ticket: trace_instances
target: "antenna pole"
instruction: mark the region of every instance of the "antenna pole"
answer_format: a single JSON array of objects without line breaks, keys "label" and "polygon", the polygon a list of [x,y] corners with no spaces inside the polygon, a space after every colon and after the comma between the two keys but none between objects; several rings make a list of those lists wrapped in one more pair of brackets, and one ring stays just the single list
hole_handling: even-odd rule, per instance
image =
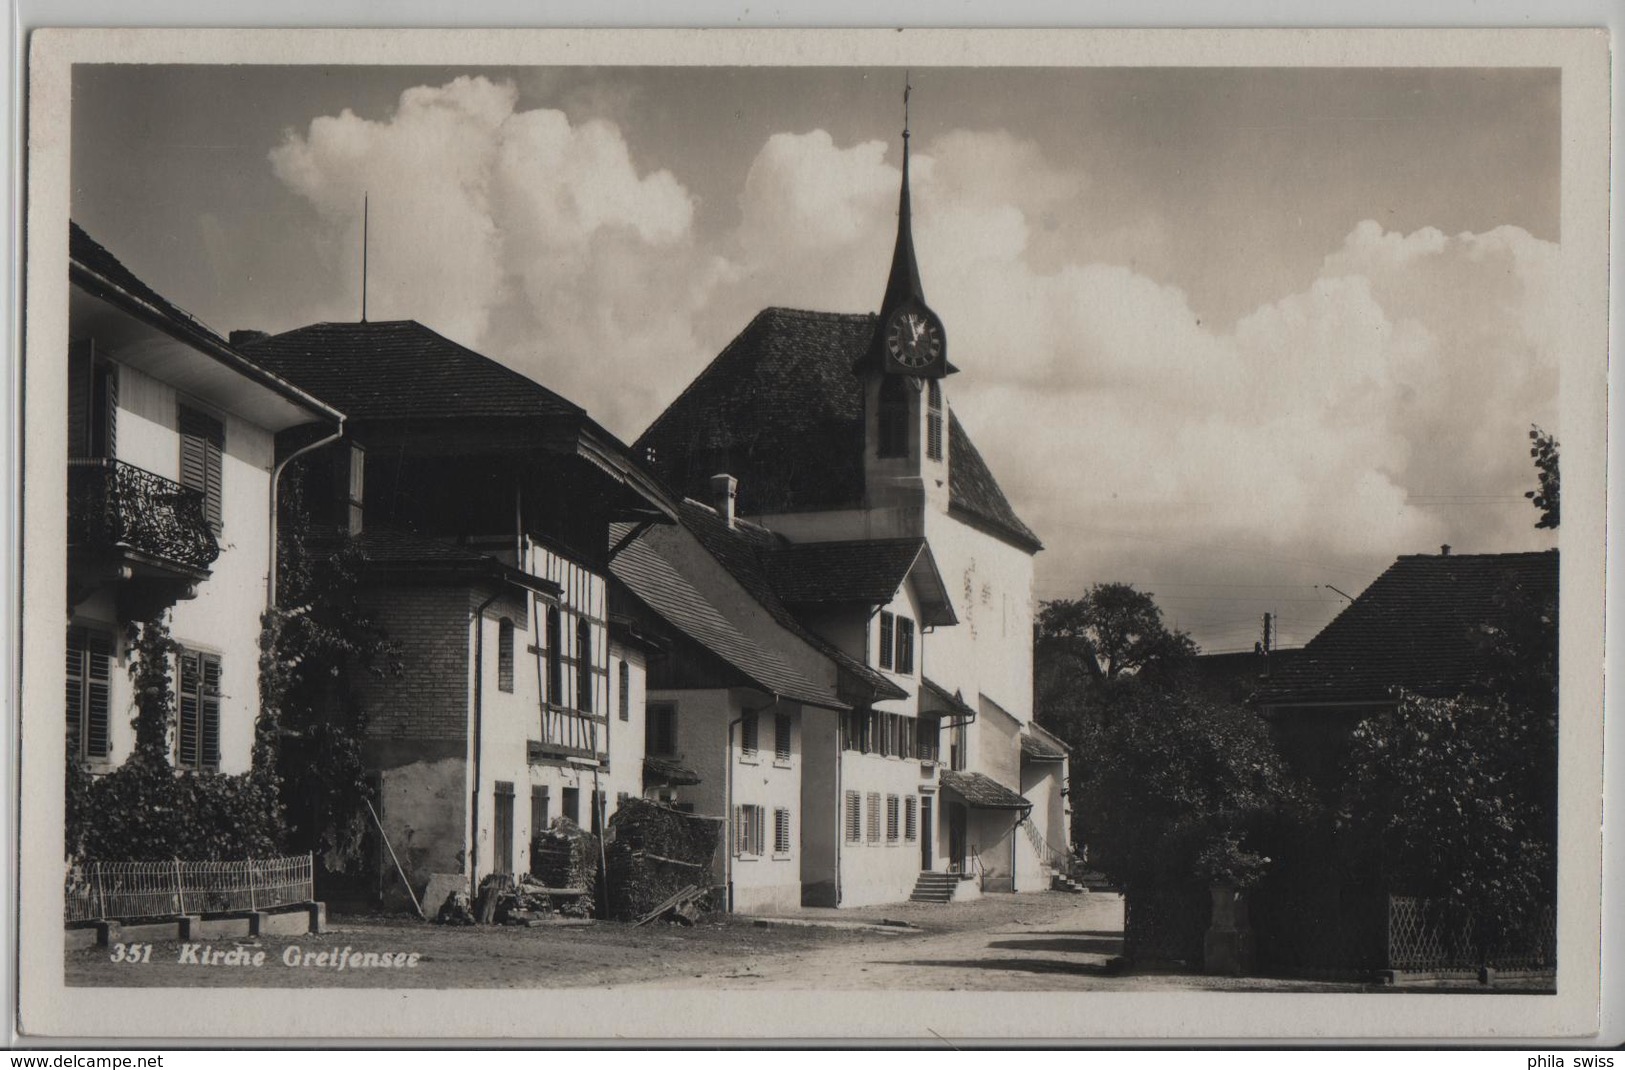
[{"label": "antenna pole", "polygon": [[368,195],[364,190],[363,237],[363,254],[361,288],[361,322],[365,323],[367,319],[367,274],[369,207],[369,200]]},{"label": "antenna pole", "polygon": [[909,98],[911,91],[909,72],[905,69],[905,89],[903,97],[904,103],[905,120],[902,135],[906,142],[909,137]]}]

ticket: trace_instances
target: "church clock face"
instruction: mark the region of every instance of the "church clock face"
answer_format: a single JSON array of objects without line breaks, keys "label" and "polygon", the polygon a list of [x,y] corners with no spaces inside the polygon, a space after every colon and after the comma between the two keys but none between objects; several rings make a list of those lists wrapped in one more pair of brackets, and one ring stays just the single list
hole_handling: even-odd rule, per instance
[{"label": "church clock face", "polygon": [[943,348],[942,330],[935,318],[915,309],[900,309],[891,316],[886,327],[885,342],[888,353],[898,365],[911,370],[925,369],[939,361]]}]

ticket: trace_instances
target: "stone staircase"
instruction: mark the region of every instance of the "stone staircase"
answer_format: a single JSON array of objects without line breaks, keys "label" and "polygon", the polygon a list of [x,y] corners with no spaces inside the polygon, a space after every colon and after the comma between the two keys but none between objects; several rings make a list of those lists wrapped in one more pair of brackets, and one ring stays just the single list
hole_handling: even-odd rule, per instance
[{"label": "stone staircase", "polygon": [[1051,886],[1053,890],[1068,892],[1074,894],[1082,894],[1090,890],[1065,872],[1053,872],[1052,877],[1052,882]]},{"label": "stone staircase", "polygon": [[916,885],[910,897],[911,902],[940,903],[948,903],[954,898],[955,888],[959,881],[958,874],[923,871],[919,874]]}]

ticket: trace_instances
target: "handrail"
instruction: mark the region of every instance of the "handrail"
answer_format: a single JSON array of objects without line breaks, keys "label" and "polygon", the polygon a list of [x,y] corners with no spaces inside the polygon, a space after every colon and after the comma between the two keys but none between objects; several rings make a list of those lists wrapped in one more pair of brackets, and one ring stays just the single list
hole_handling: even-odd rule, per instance
[{"label": "handrail", "polygon": [[1035,824],[1028,818],[1024,818],[1020,824],[1024,827],[1026,835],[1041,863],[1064,873],[1070,866],[1074,858],[1073,853],[1069,851],[1063,852],[1048,841],[1038,830]]}]

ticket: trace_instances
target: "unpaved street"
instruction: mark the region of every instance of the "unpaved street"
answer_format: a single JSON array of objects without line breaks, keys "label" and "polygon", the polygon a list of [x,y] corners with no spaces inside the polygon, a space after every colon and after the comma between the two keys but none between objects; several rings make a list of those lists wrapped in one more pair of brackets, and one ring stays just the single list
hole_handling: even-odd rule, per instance
[{"label": "unpaved street", "polygon": [[[690,928],[658,923],[639,929],[619,922],[530,928],[437,926],[413,919],[338,917],[327,934],[245,941],[221,940],[209,945],[225,953],[240,947],[264,952],[262,967],[250,968],[199,964],[209,957],[172,942],[156,944],[141,963],[114,962],[109,949],[86,948],[67,952],[66,973],[70,985],[344,988],[710,988],[952,990],[1114,990],[1182,988],[1349,991],[1357,986],[1257,979],[1232,980],[1185,974],[1115,973],[1110,960],[1121,952],[1122,904],[1116,895],[1043,893],[937,905],[908,903],[848,910],[804,910],[779,920],[715,915]],[[307,961],[338,962],[344,954],[418,955],[410,968],[336,968]],[[909,923],[910,928],[880,925],[884,921]]]}]

